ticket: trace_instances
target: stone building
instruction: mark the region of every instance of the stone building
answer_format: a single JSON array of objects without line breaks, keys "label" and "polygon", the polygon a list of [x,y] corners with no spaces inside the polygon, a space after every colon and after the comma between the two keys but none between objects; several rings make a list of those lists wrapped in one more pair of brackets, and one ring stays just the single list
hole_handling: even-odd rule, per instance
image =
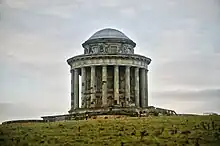
[{"label": "stone building", "polygon": [[[68,64],[70,65],[71,79],[71,111],[75,111],[79,109],[90,109],[114,107],[127,107],[146,108],[148,105],[148,66],[151,61],[151,59],[141,55],[135,54],[134,51],[136,44],[124,34],[116,29],[106,28],[98,31],[94,34],[86,41],[81,45],[84,49],[84,54],[73,57],[67,60]],[[81,93],[81,108],[79,104],[79,99],[80,91]],[[79,76],[81,76],[81,84],[79,81]],[[81,91],[79,90],[79,86],[81,86]]]},{"label": "stone building", "polygon": [[[71,108],[68,114],[58,115],[42,116],[42,120],[36,122],[52,122],[57,121],[86,119],[93,116],[108,116],[110,115],[114,117],[115,115],[134,116],[163,115],[177,115],[175,111],[166,109],[158,108],[152,106],[148,106],[148,66],[151,61],[151,59],[141,55],[135,54],[134,51],[136,44],[123,33],[115,29],[107,28],[99,31],[94,34],[86,41],[82,45],[84,49],[84,54],[73,57],[67,60],[68,64],[70,65],[71,79]],[[8,121],[5,123],[24,123],[29,121],[24,121]],[[79,81],[81,75],[81,84]],[[79,99],[82,100],[80,105]],[[79,91],[80,87],[81,85],[81,91]],[[81,92],[81,98],[79,96]]]}]

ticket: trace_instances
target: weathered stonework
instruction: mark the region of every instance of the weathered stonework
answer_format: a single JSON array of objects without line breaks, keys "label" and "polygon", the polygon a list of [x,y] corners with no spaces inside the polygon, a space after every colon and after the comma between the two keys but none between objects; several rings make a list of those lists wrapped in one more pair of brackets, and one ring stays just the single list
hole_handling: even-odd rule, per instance
[{"label": "weathered stonework", "polygon": [[[134,54],[134,49],[136,44],[121,32],[113,29],[104,29],[99,31],[81,45],[84,47],[84,54],[73,57],[67,60],[68,64],[70,65],[73,81],[71,88],[72,99],[71,108],[70,113],[79,110],[80,106],[78,105],[79,101],[79,87],[77,86],[81,85],[81,102],[82,100],[81,108],[89,109],[100,108],[106,108],[114,106],[126,108],[131,107],[144,108],[148,106],[148,89],[147,78],[148,66],[152,59],[140,55]],[[81,76],[82,83],[79,84],[79,76]]]},{"label": "weathered stonework", "polygon": [[168,115],[166,116],[173,115],[177,115],[177,113],[175,111],[167,109],[158,108],[151,106],[149,106],[144,108],[130,107],[116,107],[98,108],[89,108],[91,109],[86,108],[82,108],[75,110],[73,110],[70,114],[64,115],[47,116],[41,117],[43,118],[43,122],[52,122],[56,121],[73,120],[81,120],[93,117],[94,116],[102,116],[106,117],[109,115],[119,115],[137,117],[142,117],[152,115],[158,116],[161,115]]},{"label": "weathered stonework", "polygon": [[130,66],[142,68],[148,69],[148,68],[149,63],[150,65],[151,59],[140,55],[134,54],[130,55],[126,54],[102,55],[99,54],[95,55],[79,55],[71,58],[67,60],[68,63],[71,67],[71,69],[85,67],[95,66],[112,65]]},{"label": "weathered stonework", "polygon": [[88,44],[84,46],[84,54],[133,54],[134,52],[133,46],[129,44],[119,43],[94,43],[92,44]]},{"label": "weathered stonework", "polygon": [[[121,32],[114,29],[103,29],[96,33],[81,45],[84,47],[84,54],[82,55],[75,56],[67,60],[68,64],[70,65],[71,81],[71,109],[69,110],[69,114],[64,115],[46,116],[42,116],[43,120],[37,121],[10,121],[4,123],[11,123],[40,122],[51,122],[55,121],[87,119],[89,117],[103,115],[117,115],[134,116],[163,115],[176,115],[175,111],[153,107],[148,105],[148,66],[152,59],[140,55],[134,54],[134,49],[136,44]],[[79,105],[80,97],[79,98],[81,92],[81,105]],[[81,76],[81,83],[79,83],[79,76]],[[81,91],[79,91],[80,87],[81,85]]]}]

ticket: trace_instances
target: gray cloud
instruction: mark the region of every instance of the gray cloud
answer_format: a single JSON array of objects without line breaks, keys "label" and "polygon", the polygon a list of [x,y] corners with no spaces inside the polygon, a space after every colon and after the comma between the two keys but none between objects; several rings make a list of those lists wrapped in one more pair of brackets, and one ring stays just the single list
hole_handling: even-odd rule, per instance
[{"label": "gray cloud", "polygon": [[38,119],[42,118],[40,116],[52,115],[59,114],[66,114],[66,112],[60,112],[65,110],[65,108],[61,107],[43,107],[25,104],[26,103],[0,103],[0,123],[4,121],[10,120],[27,119]]},{"label": "gray cloud", "polygon": [[174,110],[179,113],[195,113],[199,114],[207,112],[214,112],[219,113],[220,111],[220,89],[211,89],[197,90],[193,89],[189,90],[172,90],[168,91],[152,92],[150,94],[150,100],[153,105],[155,105],[160,106],[165,108],[166,107]]},{"label": "gray cloud", "polygon": [[204,90],[199,89],[195,90],[191,89],[185,90],[184,89],[182,90],[178,89],[180,90],[172,90],[168,91],[154,92],[152,94],[153,97],[160,98],[160,99],[163,98],[169,100],[169,97],[174,98],[179,100],[194,101],[202,100],[206,100],[207,98],[211,100],[220,100],[220,89],[202,89]]}]

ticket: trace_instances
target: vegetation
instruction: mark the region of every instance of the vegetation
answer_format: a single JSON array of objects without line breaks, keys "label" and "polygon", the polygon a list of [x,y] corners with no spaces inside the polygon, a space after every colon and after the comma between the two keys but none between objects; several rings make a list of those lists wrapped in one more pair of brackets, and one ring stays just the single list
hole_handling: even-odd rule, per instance
[{"label": "vegetation", "polygon": [[195,146],[204,145],[208,145],[219,146],[220,142],[220,116],[166,116],[162,117],[143,117],[139,118],[135,117],[108,118],[106,117],[101,119],[97,117],[86,120],[60,122],[42,123],[34,123],[12,124],[0,125],[0,145],[9,146],[18,145],[22,146],[35,145],[37,146],[42,145],[49,145],[53,146],[58,145],[66,146],[75,145],[73,146],[82,145],[92,145],[96,146],[103,145],[107,145],[114,146],[112,145],[123,146],[134,145],[138,146],[145,145],[158,145],[162,146],[183,145],[191,145]]}]

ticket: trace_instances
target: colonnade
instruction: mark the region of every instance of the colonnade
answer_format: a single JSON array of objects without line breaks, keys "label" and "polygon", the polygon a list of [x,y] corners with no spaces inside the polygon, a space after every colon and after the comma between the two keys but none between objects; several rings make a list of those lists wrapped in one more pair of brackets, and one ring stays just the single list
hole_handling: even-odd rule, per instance
[{"label": "colonnade", "polygon": [[[138,107],[147,107],[148,105],[148,80],[147,73],[148,75],[148,70],[144,68],[134,67],[134,90],[135,106]],[[81,73],[81,97],[82,101],[85,97],[86,85],[86,67],[82,67],[80,68],[75,68],[71,70],[71,106],[73,109],[77,109],[80,107],[79,104],[79,76]],[[108,107],[107,102],[108,90],[107,83],[108,69],[106,65],[103,65],[101,70],[102,84],[101,83],[102,89],[101,93],[102,97],[102,107]],[[131,85],[130,78],[131,66],[125,66],[125,102],[126,106],[130,104],[129,103],[131,95]],[[90,103],[95,102],[96,98],[96,66],[91,66],[90,73],[91,77],[90,84]],[[117,105],[119,104],[119,65],[114,65],[114,86],[113,90],[114,100],[115,100]]]}]

